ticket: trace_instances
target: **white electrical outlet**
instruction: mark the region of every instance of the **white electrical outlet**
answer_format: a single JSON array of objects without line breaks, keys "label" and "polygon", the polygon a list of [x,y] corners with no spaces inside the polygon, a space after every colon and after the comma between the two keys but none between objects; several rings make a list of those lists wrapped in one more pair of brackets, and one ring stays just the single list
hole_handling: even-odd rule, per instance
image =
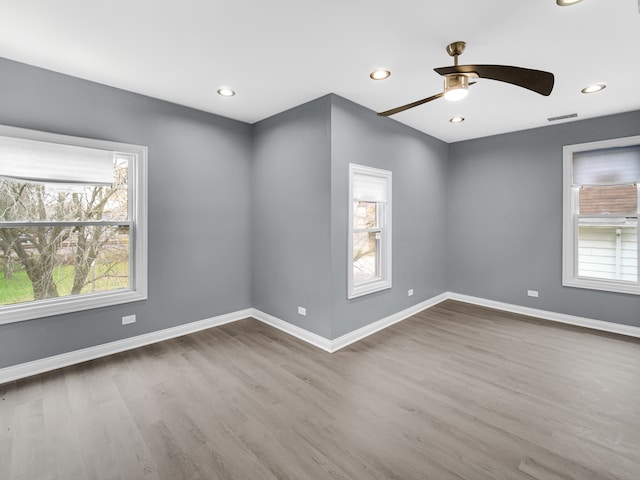
[{"label": "white electrical outlet", "polygon": [[539,292],[535,290],[528,290],[527,293],[528,296],[531,297],[538,298],[539,296]]},{"label": "white electrical outlet", "polygon": [[298,313],[299,315],[306,316],[306,308],[301,306],[298,306]]},{"label": "white electrical outlet", "polygon": [[122,317],[122,325],[126,325],[131,324],[136,322],[136,315],[128,315],[130,316],[126,316]]},{"label": "white electrical outlet", "polygon": [[413,289],[409,289],[408,292],[408,296],[413,296],[414,292],[414,290]]}]

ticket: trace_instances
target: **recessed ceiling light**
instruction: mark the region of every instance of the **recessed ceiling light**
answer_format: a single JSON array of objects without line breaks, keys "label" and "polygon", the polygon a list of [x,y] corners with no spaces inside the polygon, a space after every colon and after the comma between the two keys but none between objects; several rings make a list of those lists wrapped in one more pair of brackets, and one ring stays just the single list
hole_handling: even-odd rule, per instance
[{"label": "recessed ceiling light", "polygon": [[606,84],[602,83],[598,83],[600,84],[596,84],[585,87],[580,91],[585,94],[594,93],[601,91],[606,88]]},{"label": "recessed ceiling light", "polygon": [[459,116],[457,116],[450,119],[449,118],[449,122],[454,123],[460,123],[464,121],[465,119],[466,118]]},{"label": "recessed ceiling light", "polygon": [[217,92],[219,95],[227,97],[231,97],[235,95],[236,93],[235,91],[227,87],[222,87],[218,89]]},{"label": "recessed ceiling light", "polygon": [[570,6],[578,3],[582,1],[583,0],[557,0],[557,5],[560,6]]},{"label": "recessed ceiling light", "polygon": [[390,70],[379,68],[370,73],[370,78],[374,80],[383,80],[388,78],[391,74]]}]

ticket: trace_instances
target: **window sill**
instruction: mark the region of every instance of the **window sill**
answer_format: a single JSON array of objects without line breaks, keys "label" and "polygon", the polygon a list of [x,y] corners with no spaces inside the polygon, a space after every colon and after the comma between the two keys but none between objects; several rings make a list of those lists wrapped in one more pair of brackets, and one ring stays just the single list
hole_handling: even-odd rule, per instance
[{"label": "window sill", "polygon": [[351,299],[366,295],[391,288],[391,282],[386,280],[377,280],[363,284],[352,286],[349,290],[347,298]]},{"label": "window sill", "polygon": [[34,302],[4,306],[0,307],[0,325],[29,320],[89,310],[104,307],[139,301],[148,299],[146,293],[126,290],[112,292],[99,294],[91,294],[74,297],[69,297],[45,300]]},{"label": "window sill", "polygon": [[624,282],[604,281],[593,279],[572,278],[574,279],[563,280],[563,286],[577,288],[596,290],[608,292],[628,294],[636,295],[640,295],[640,285]]}]

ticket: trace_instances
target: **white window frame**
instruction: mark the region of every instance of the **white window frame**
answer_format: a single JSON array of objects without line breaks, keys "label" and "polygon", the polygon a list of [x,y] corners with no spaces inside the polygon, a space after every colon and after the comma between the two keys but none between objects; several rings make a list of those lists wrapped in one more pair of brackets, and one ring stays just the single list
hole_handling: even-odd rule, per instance
[{"label": "white window frame", "polygon": [[[573,184],[573,158],[575,153],[579,152],[640,145],[640,136],[634,136],[573,145],[563,146],[563,285],[565,286],[629,294],[640,295],[640,260],[638,264],[638,282],[636,283],[619,280],[601,279],[582,277],[578,276],[578,216],[577,212],[578,190]],[[640,238],[640,224],[638,229]]]},{"label": "white window frame", "polygon": [[[354,164],[349,164],[349,171],[348,244],[347,274],[348,282],[347,298],[351,299],[376,292],[391,288],[392,284],[392,171]],[[378,259],[381,276],[373,280],[358,284],[354,282],[353,267],[354,219],[354,174],[375,176],[383,178],[387,183],[387,201],[378,203],[377,211],[379,218],[380,243]]]},{"label": "white window frame", "polygon": [[0,125],[0,135],[4,136],[113,151],[131,159],[128,166],[129,182],[129,222],[117,222],[129,225],[130,239],[129,288],[125,290],[78,295],[0,306],[0,325],[103,307],[144,300],[148,298],[147,278],[148,274],[147,247],[147,166],[148,148],[144,146],[63,135],[14,127]]}]

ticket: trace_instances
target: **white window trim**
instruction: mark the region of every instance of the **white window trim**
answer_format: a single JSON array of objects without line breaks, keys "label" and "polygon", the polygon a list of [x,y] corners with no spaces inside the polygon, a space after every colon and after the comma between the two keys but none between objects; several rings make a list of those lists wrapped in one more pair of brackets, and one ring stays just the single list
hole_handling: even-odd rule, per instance
[{"label": "white window trim", "polygon": [[[391,288],[392,284],[392,177],[391,171],[355,164],[349,164],[349,175],[348,244],[347,273],[348,285],[347,298],[351,299]],[[384,226],[382,230],[380,261],[382,274],[380,279],[360,284],[354,285],[353,272],[353,251],[354,229],[353,223],[354,211],[353,179],[355,174],[371,175],[384,178],[387,182],[387,201],[384,207]]]},{"label": "white window trim", "polygon": [[578,276],[577,220],[576,209],[577,196],[573,184],[573,157],[576,152],[640,145],[640,136],[627,137],[607,140],[566,146],[563,147],[563,279],[563,286],[573,287],[636,295],[640,295],[640,260],[638,264],[638,284],[616,280],[586,278]]},{"label": "white window trim", "polygon": [[144,146],[56,134],[14,127],[0,125],[0,135],[107,150],[129,155],[133,155],[137,158],[129,168],[129,179],[134,188],[129,202],[131,229],[130,234],[134,239],[132,251],[133,262],[130,262],[130,288],[125,290],[56,298],[11,305],[0,306],[0,325],[39,318],[76,312],[97,308],[144,300],[148,299],[147,218],[147,170],[148,148]]}]

